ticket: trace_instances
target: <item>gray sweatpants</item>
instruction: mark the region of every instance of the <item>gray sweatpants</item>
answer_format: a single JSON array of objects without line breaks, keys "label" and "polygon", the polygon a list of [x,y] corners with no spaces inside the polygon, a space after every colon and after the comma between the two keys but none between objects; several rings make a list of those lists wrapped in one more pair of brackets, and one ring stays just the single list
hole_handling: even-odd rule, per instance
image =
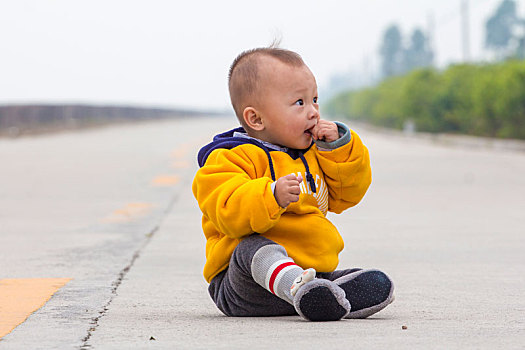
[{"label": "gray sweatpants", "polygon": [[[258,250],[264,246],[276,243],[258,234],[255,234],[242,240],[233,252],[228,268],[220,273],[212,279],[208,289],[212,299],[220,310],[227,316],[276,316],[297,315],[293,305],[273,294],[255,282],[251,272],[251,266],[253,257]],[[326,279],[333,281],[340,277],[361,269],[353,268],[355,269],[339,270],[327,273],[319,272],[316,277]]]}]

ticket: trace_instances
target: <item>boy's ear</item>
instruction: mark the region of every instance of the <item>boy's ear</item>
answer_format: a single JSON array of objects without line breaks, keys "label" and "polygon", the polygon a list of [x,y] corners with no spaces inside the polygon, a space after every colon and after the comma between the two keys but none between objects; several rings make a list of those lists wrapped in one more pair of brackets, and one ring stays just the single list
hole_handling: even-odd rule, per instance
[{"label": "boy's ear", "polygon": [[258,112],[255,108],[251,107],[246,107],[243,112],[243,118],[247,126],[253,130],[257,131],[261,131],[264,129],[264,125],[262,120]]}]

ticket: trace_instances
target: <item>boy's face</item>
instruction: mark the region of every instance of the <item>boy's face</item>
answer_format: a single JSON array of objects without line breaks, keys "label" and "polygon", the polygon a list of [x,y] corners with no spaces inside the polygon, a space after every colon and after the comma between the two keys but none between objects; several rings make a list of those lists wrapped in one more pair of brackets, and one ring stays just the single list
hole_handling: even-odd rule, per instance
[{"label": "boy's face", "polygon": [[289,65],[270,57],[265,57],[261,65],[261,79],[256,108],[264,126],[263,130],[259,133],[259,137],[265,141],[290,148],[301,149],[307,148],[312,142],[311,129],[316,126],[320,117],[319,112],[319,106],[317,102],[317,85],[313,75],[306,65],[297,67]]}]

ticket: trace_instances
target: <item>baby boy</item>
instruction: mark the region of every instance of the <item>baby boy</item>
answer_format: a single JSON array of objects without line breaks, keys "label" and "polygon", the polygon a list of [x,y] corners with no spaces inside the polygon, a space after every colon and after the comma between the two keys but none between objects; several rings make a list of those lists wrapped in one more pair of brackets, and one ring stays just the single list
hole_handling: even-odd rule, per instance
[{"label": "baby boy", "polygon": [[234,60],[229,73],[229,89],[232,105],[242,127],[216,135],[212,142],[202,148],[198,155],[200,168],[195,176],[192,188],[203,215],[202,224],[207,243],[204,276],[209,283],[209,294],[219,309],[227,316],[273,316],[298,314],[305,319],[313,321],[332,321],[344,318],[365,318],[379,311],[393,301],[393,283],[387,275],[377,269],[358,269],[335,270],[338,265],[338,255],[343,248],[343,240],[336,228],[326,217],[328,211],[339,213],[357,204],[365,194],[371,182],[371,171],[368,151],[357,134],[342,123],[320,119],[316,80],[298,53],[275,47],[246,50]]}]

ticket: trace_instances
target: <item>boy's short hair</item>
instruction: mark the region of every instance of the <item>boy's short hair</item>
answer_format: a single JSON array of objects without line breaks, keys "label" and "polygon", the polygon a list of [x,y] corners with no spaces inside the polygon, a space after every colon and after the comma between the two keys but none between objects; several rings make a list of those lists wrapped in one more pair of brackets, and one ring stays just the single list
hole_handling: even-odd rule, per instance
[{"label": "boy's short hair", "polygon": [[273,46],[247,50],[238,55],[233,62],[230,68],[228,78],[228,84],[231,102],[235,112],[241,124],[246,127],[243,118],[243,112],[246,105],[255,99],[260,79],[259,72],[260,57],[266,56],[274,58],[286,64],[297,67],[305,65],[300,55],[292,51]]}]

